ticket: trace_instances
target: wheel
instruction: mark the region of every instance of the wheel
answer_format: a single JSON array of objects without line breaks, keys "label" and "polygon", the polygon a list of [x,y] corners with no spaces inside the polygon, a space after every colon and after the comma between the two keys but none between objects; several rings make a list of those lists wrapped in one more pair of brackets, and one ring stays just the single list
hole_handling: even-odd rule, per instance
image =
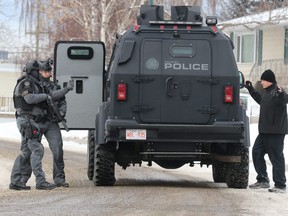
[{"label": "wheel", "polygon": [[217,161],[214,161],[212,165],[212,169],[213,177],[214,182],[219,183],[225,183],[226,181],[227,166],[226,163]]},{"label": "wheel", "polygon": [[244,144],[235,144],[230,147],[232,147],[230,152],[234,155],[242,156],[241,157],[241,162],[237,163],[229,163],[229,164],[227,168],[226,183],[229,188],[247,188],[248,184],[249,174],[249,151],[248,147],[244,146]]},{"label": "wheel", "polygon": [[113,186],[116,180],[115,177],[115,160],[116,144],[113,142],[107,142],[109,143],[100,144],[96,144],[94,163],[94,171],[93,182],[95,186]]},{"label": "wheel", "polygon": [[94,169],[94,164],[95,146],[95,130],[89,130],[88,133],[87,153],[87,175],[89,180],[91,180],[93,179]]}]

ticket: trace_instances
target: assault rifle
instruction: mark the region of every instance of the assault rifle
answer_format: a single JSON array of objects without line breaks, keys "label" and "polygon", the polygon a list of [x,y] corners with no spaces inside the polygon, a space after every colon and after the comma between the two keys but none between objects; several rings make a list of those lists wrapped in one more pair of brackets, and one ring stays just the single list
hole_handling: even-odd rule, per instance
[{"label": "assault rifle", "polygon": [[54,112],[56,119],[57,117],[57,121],[60,122],[60,120],[65,130],[68,132],[69,130],[68,125],[67,127],[66,121],[60,114],[58,109],[57,108],[55,104],[52,100],[46,100],[48,101],[48,105],[52,108],[53,114]]}]

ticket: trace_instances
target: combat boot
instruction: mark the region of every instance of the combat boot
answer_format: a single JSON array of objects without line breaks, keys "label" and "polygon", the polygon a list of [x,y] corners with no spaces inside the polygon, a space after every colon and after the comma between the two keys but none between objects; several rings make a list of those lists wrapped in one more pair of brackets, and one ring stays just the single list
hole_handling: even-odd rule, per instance
[{"label": "combat boot", "polygon": [[272,187],[274,188],[269,188],[268,190],[269,192],[278,193],[286,193],[286,187]]},{"label": "combat boot", "polygon": [[55,184],[58,186],[56,187],[69,187],[69,184],[65,182],[63,182]]},{"label": "combat boot", "polygon": [[39,190],[51,190],[56,188],[57,186],[58,185],[54,184],[44,181],[46,182],[39,183],[41,184],[36,185],[36,189]]},{"label": "combat boot", "polygon": [[30,186],[26,186],[26,183],[20,182],[15,182],[17,183],[12,183],[9,185],[9,189],[14,190],[30,190],[31,188]]},{"label": "combat boot", "polygon": [[257,182],[251,185],[248,186],[252,189],[254,189],[269,188],[270,186],[269,182]]}]

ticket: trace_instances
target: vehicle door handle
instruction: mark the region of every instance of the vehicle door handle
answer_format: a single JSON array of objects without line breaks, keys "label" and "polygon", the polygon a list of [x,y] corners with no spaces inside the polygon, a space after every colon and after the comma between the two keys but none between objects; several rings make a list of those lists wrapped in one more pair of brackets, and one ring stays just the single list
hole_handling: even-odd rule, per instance
[{"label": "vehicle door handle", "polygon": [[166,80],[166,94],[170,97],[172,97],[173,96],[170,86],[173,78],[172,77],[168,77]]},{"label": "vehicle door handle", "polygon": [[168,77],[166,80],[166,94],[170,97],[174,96],[173,95],[173,92],[172,91],[178,88],[178,83],[176,82],[172,82],[173,78],[174,77]]},{"label": "vehicle door handle", "polygon": [[[83,81],[84,79],[88,79],[90,77],[86,76],[71,76],[72,81],[73,80],[75,79],[76,80],[75,82],[76,94],[82,94],[83,92],[83,87],[84,89],[83,85],[84,85]],[[66,84],[67,86],[67,83]]]}]

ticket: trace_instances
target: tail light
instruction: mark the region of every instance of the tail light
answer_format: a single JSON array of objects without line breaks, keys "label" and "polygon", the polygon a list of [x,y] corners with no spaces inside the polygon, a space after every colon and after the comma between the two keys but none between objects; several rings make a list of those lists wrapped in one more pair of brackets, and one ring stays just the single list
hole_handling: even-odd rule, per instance
[{"label": "tail light", "polygon": [[233,103],[233,86],[225,86],[224,93],[225,94],[224,98],[224,102],[227,103]]},{"label": "tail light", "polygon": [[134,32],[139,32],[141,28],[141,26],[139,25],[135,25],[133,29]]},{"label": "tail light", "polygon": [[125,83],[121,83],[117,85],[117,100],[120,101],[126,101],[127,99],[127,84]]}]

